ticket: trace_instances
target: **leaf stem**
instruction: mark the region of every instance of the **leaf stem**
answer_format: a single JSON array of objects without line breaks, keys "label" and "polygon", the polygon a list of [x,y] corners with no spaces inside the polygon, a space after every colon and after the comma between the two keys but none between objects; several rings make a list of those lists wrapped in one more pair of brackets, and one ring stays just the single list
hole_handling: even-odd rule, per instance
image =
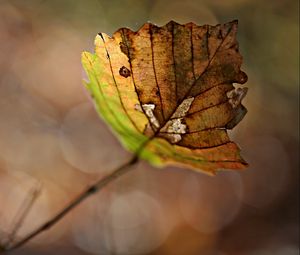
[{"label": "leaf stem", "polygon": [[[28,242],[36,236],[42,232],[47,230],[59,221],[84,200],[90,196],[103,189],[107,185],[121,176],[128,172],[132,168],[132,166],[138,162],[138,156],[134,155],[131,160],[120,166],[110,174],[103,178],[99,180],[94,184],[90,186],[80,194],[72,201],[52,218],[43,224],[35,230],[20,240],[8,247],[4,247],[4,251],[11,251],[16,249],[22,246]],[[1,253],[1,248],[0,251]]]}]

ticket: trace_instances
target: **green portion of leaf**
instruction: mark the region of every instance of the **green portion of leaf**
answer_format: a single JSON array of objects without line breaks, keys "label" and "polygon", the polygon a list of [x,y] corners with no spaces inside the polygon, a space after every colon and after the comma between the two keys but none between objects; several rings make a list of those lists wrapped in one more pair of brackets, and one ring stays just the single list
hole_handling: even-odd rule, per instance
[{"label": "green portion of leaf", "polygon": [[125,147],[132,152],[136,152],[144,142],[148,140],[149,138],[136,130],[133,126],[125,112],[122,106],[116,90],[108,83],[112,81],[106,81],[102,79],[105,68],[97,55],[86,52],[82,53],[82,61],[84,68],[87,73],[89,78],[89,82],[86,82],[85,85],[89,91],[92,97],[95,101],[96,108],[99,113],[111,126],[114,130]]}]

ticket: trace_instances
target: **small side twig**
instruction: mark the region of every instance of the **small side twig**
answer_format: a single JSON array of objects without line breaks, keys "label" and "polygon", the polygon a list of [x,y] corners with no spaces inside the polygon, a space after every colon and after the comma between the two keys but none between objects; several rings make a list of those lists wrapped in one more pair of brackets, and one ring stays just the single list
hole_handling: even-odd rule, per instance
[{"label": "small side twig", "polygon": [[7,239],[3,246],[6,247],[8,247],[12,245],[13,244],[16,237],[17,233],[22,226],[27,216],[32,208],[34,203],[37,199],[40,194],[41,190],[41,183],[39,183],[37,187],[32,188],[29,195],[29,199],[25,200],[23,204],[23,206],[21,206],[22,210],[17,214],[12,225],[14,226],[12,230],[9,234]]},{"label": "small side twig", "polygon": [[[4,247],[4,251],[11,251],[16,249],[22,246],[28,242],[36,236],[42,232],[47,230],[69,213],[73,209],[88,197],[102,189],[107,185],[130,170],[134,164],[136,164],[138,160],[138,156],[136,154],[130,161],[118,167],[117,169],[107,176],[99,180],[94,184],[85,190],[77,197],[59,212],[53,217],[35,230],[20,240],[16,242],[8,247]],[[0,251],[1,253],[1,248]]]}]

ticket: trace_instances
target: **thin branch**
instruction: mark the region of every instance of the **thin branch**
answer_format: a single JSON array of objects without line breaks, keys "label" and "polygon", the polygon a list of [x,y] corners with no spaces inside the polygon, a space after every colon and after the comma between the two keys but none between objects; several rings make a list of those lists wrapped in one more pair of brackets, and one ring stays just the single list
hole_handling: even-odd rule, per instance
[{"label": "thin branch", "polygon": [[6,247],[13,245],[16,235],[18,231],[22,226],[27,216],[31,210],[34,203],[37,199],[40,194],[41,190],[41,183],[39,183],[37,187],[32,188],[32,189],[30,192],[29,199],[25,200],[22,207],[20,208],[23,208],[16,216],[14,220],[13,226],[14,226],[12,231],[11,232],[8,236],[7,240],[3,246]]},{"label": "thin branch", "polygon": [[[94,194],[102,189],[107,185],[116,179],[129,171],[132,167],[132,166],[138,162],[138,157],[136,154],[130,161],[118,167],[117,169],[107,176],[99,180],[94,184],[85,190],[76,198],[68,205],[65,207],[51,219],[23,238],[14,244],[9,247],[4,247],[4,251],[11,251],[16,249],[22,246],[38,235],[42,232],[47,230],[59,221],[84,200],[93,194]],[[1,247],[0,250],[1,253]]]}]

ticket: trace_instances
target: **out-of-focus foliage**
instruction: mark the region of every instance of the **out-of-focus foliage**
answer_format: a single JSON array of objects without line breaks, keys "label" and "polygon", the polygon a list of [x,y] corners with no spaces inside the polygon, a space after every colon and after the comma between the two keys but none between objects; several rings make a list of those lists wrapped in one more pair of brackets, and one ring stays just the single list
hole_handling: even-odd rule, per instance
[{"label": "out-of-focus foliage", "polygon": [[103,1],[39,0],[0,0],[0,6],[0,237],[5,236],[11,231],[15,216],[28,196],[28,191],[40,180],[43,186],[41,194],[19,234],[23,235],[51,216],[80,191],[94,180],[108,173],[117,166],[128,160],[129,154],[125,151],[96,114],[81,83],[84,75],[80,61],[80,55],[83,50],[93,51],[93,36],[100,31],[110,34],[120,27],[126,26],[136,31],[146,20],[161,25],[172,19],[180,23],[192,21],[199,24],[216,24],[235,19],[239,20],[238,40],[245,64],[243,68],[249,77],[249,93],[244,103],[249,112],[238,129],[230,134],[245,150],[245,157],[251,166],[240,174],[228,172],[219,174],[214,178],[171,167],[161,171],[141,162],[132,172],[84,203],[63,221],[16,253],[21,254],[172,254],[250,255],[285,254],[290,255],[297,254],[298,236],[298,183],[299,121],[298,116],[299,48],[298,2],[293,0],[230,0],[226,1],[210,0]]}]

